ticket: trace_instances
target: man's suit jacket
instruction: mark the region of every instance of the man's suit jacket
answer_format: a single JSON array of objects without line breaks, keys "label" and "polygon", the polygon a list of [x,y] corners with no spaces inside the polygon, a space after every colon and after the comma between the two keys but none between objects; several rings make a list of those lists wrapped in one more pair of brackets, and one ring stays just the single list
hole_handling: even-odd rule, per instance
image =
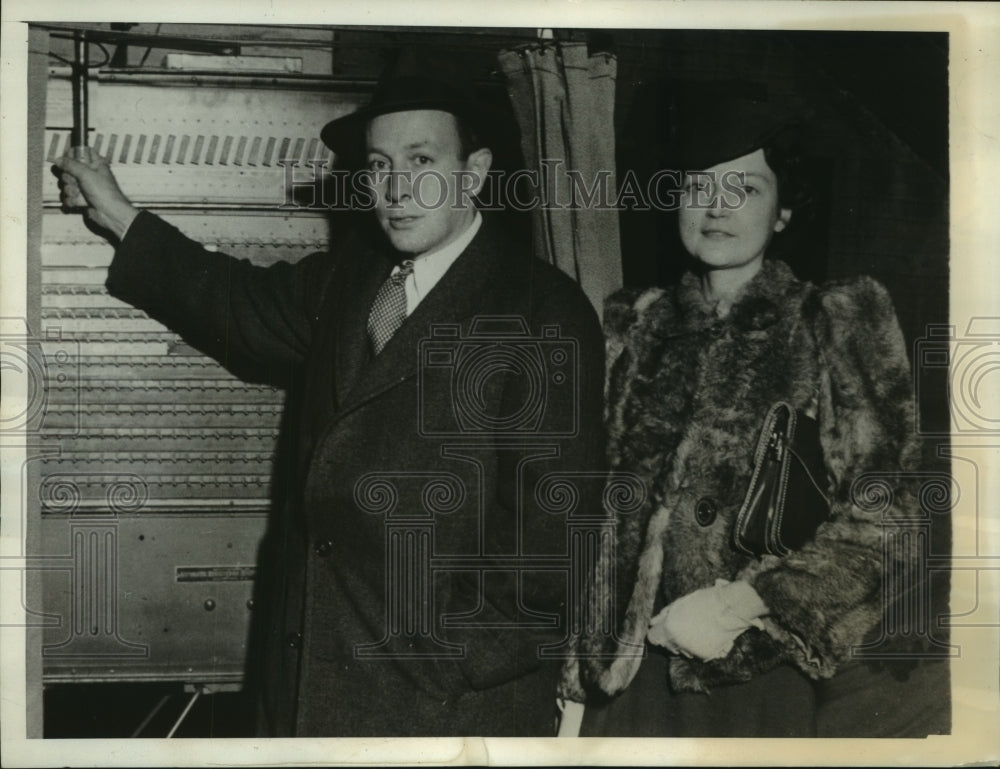
[{"label": "man's suit jacket", "polygon": [[[111,293],[139,307],[236,372],[287,386],[295,407],[290,472],[275,479],[279,508],[260,571],[258,593],[265,601],[258,674],[268,735],[551,735],[558,660],[539,660],[540,644],[558,642],[566,633],[567,574],[557,567],[522,569],[510,557],[567,554],[566,514],[546,507],[539,479],[583,471],[598,477],[603,463],[602,419],[603,341],[596,315],[575,282],[505,240],[497,221],[486,218],[480,232],[377,357],[372,356],[365,331],[372,300],[394,264],[391,251],[371,247],[340,256],[321,254],[264,268],[207,251],[158,218],[142,212],[117,250],[106,282]],[[578,513],[596,502],[600,481],[580,480]],[[513,319],[522,318],[528,333],[496,342]]]}]

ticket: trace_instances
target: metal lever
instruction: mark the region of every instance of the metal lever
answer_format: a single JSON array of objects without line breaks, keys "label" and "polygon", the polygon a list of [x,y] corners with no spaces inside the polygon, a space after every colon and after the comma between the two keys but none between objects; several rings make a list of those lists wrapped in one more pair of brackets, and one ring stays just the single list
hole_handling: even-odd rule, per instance
[{"label": "metal lever", "polygon": [[[81,160],[88,160],[86,153],[89,125],[88,83],[89,67],[88,42],[85,31],[77,29],[74,33],[74,59],[71,69],[71,79],[73,122],[71,130],[69,156]],[[81,213],[86,211],[86,205],[76,205],[63,207],[64,213]]]},{"label": "metal lever", "polygon": [[85,30],[75,31],[74,38],[74,49],[75,53],[72,71],[73,124],[71,135],[71,148],[87,147],[88,129],[88,47]]},{"label": "metal lever", "polygon": [[187,705],[167,735],[167,739],[172,738],[185,719],[197,700],[205,690],[205,686],[197,685],[194,693],[188,702]]},{"label": "metal lever", "polygon": [[149,724],[169,700],[171,695],[167,694],[162,697],[152,710],[130,736],[131,739],[138,738]]}]

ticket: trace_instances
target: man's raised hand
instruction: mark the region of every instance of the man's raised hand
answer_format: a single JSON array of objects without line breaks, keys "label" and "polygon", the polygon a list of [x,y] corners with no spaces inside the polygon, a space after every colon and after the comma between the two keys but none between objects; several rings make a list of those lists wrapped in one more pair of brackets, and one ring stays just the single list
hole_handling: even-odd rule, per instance
[{"label": "man's raised hand", "polygon": [[113,233],[119,240],[123,238],[138,211],[122,192],[106,160],[89,148],[73,148],[70,153],[56,161],[55,166],[60,172],[61,201],[65,211],[86,208],[86,216],[95,225]]}]

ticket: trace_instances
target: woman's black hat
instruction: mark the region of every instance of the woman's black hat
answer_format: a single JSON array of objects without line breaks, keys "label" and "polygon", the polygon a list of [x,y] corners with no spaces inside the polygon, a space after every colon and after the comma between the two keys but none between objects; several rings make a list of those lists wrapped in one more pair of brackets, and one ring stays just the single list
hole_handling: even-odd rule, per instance
[{"label": "woman's black hat", "polygon": [[764,89],[745,84],[731,85],[722,88],[706,89],[680,94],[675,102],[675,128],[672,159],[680,170],[703,170],[712,166],[747,155],[765,146],[776,136],[799,123],[797,112],[787,100],[768,96]]}]

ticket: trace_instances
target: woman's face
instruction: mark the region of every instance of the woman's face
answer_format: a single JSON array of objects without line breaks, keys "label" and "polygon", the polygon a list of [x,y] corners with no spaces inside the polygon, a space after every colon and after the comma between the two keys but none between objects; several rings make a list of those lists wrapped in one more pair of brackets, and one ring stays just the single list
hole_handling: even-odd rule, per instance
[{"label": "woman's face", "polygon": [[713,166],[702,173],[685,175],[679,214],[680,237],[687,251],[710,270],[744,270],[751,276],[759,268],[773,234],[784,229],[791,216],[791,210],[780,208],[776,175],[766,162],[763,150],[759,149],[745,156]]}]

